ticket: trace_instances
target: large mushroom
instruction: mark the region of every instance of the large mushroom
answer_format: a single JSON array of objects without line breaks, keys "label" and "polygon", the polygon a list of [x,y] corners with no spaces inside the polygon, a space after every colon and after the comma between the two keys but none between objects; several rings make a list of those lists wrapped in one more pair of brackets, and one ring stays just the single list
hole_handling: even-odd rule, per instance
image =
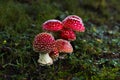
[{"label": "large mushroom", "polygon": [[38,63],[40,63],[42,65],[49,65],[53,64],[53,60],[52,59],[49,55],[49,54],[53,49],[55,46],[55,40],[53,36],[49,33],[45,32],[44,32],[37,34],[34,39],[33,44],[33,49],[35,52],[39,52],[40,53],[39,56]]},{"label": "large mushroom", "polygon": [[74,31],[80,32],[84,32],[85,30],[85,29],[82,19],[78,16],[75,15],[71,15],[67,17],[62,21],[64,28],[72,29]]},{"label": "large mushroom", "polygon": [[62,54],[60,55],[63,55],[58,57],[62,59],[65,57],[63,56],[67,54],[65,53],[69,54],[67,53],[72,53],[73,52],[73,48],[69,41],[62,39],[58,39],[55,41],[55,45],[60,53]]}]

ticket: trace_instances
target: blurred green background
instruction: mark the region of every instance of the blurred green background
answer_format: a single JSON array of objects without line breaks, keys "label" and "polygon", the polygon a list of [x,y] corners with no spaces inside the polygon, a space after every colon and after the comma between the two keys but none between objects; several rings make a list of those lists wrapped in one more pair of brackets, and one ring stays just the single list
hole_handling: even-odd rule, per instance
[{"label": "blurred green background", "polygon": [[[120,0],[0,0],[0,80],[120,80],[120,4]],[[35,35],[41,32],[42,32],[41,27],[42,23],[49,19],[57,19],[62,21],[65,17],[72,14],[80,16],[83,20],[86,30],[84,33],[76,33],[77,35],[77,40],[70,43],[73,45],[74,49],[74,53],[71,53],[73,54],[67,56],[66,59],[56,61],[53,65],[44,67],[40,66],[37,62],[38,57],[38,53],[35,53],[32,48],[32,42],[34,38]]]}]

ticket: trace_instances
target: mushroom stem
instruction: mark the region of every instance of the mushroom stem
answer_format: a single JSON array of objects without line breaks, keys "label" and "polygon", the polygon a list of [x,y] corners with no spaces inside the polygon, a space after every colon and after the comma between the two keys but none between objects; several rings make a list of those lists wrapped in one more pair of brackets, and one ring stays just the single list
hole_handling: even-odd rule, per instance
[{"label": "mushroom stem", "polygon": [[40,52],[39,56],[38,63],[41,63],[39,64],[44,66],[45,65],[52,65],[53,64],[53,60],[52,59],[49,55],[50,54],[46,53],[41,54]]}]

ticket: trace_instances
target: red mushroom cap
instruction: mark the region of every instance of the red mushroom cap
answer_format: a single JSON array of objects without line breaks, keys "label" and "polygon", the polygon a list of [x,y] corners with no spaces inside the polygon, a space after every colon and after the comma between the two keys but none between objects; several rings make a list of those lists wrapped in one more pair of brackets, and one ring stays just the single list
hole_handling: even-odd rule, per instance
[{"label": "red mushroom cap", "polygon": [[63,27],[62,22],[58,20],[52,19],[50,20],[48,20],[44,22],[42,26],[43,30],[56,32],[57,31],[61,30]]},{"label": "red mushroom cap", "polygon": [[65,18],[74,18],[80,20],[81,23],[83,23],[81,18],[79,16],[75,15],[70,15]]},{"label": "red mushroom cap", "polygon": [[69,41],[61,39],[57,39],[55,43],[55,45],[57,48],[59,52],[66,53],[72,53],[73,52],[73,48]]},{"label": "red mushroom cap", "polygon": [[72,30],[68,29],[63,29],[62,31],[61,29],[60,37],[63,39],[67,40],[72,41],[76,40],[76,36],[74,32]]},{"label": "red mushroom cap", "polygon": [[54,48],[49,54],[52,59],[56,59],[59,55],[58,49],[56,48]]},{"label": "red mushroom cap", "polygon": [[44,53],[49,53],[55,46],[55,40],[53,36],[49,33],[43,32],[44,33],[40,33],[35,36],[33,43],[33,47],[34,51]]},{"label": "red mushroom cap", "polygon": [[84,32],[85,30],[85,28],[81,18],[77,16],[73,15],[71,15],[67,17],[62,21],[64,28],[68,28],[74,30],[72,31]]}]

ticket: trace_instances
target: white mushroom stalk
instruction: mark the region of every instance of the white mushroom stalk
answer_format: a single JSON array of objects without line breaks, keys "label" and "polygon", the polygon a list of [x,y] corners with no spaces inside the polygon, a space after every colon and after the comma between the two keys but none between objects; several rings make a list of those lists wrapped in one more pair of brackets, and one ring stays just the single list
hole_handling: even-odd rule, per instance
[{"label": "white mushroom stalk", "polygon": [[49,55],[48,53],[44,54],[41,54],[40,52],[38,62],[39,64],[44,66],[45,65],[52,65],[53,64],[53,60],[52,59]]}]

